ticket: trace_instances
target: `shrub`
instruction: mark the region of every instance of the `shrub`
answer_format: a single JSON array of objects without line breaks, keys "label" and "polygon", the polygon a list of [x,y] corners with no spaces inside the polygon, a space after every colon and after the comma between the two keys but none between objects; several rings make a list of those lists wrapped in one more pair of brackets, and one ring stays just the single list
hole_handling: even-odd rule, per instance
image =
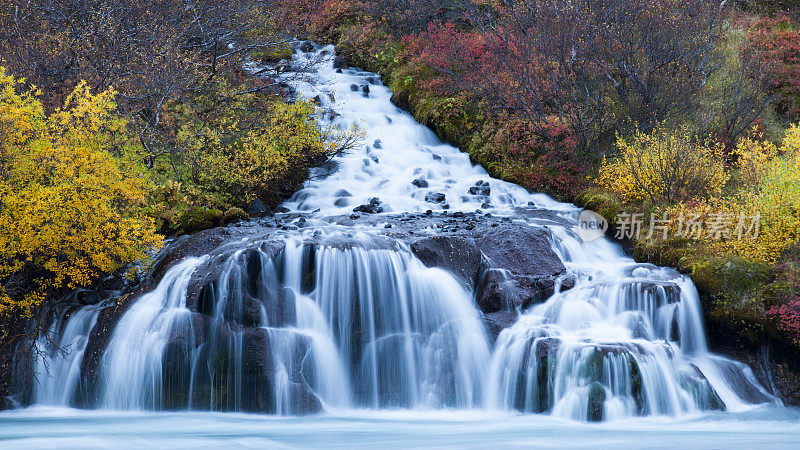
[{"label": "shrub", "polygon": [[141,168],[121,157],[128,142],[124,122],[115,116],[114,92],[110,90],[94,96],[83,82],[68,96],[65,107],[46,117],[34,89],[18,92],[24,80],[16,80],[0,68],[0,169],[3,175],[0,187],[0,315],[15,311],[26,316],[49,295],[60,290],[91,286],[101,276],[146,259],[151,248],[160,245],[161,237],[155,234],[153,221],[144,214],[146,183]]},{"label": "shrub", "polygon": [[750,45],[753,50],[769,68],[768,81],[773,92],[776,96],[775,105],[777,111],[792,120],[800,116],[800,32],[796,24],[789,18],[767,18],[754,25],[750,32]]},{"label": "shrub", "polygon": [[697,143],[687,131],[667,131],[663,129],[657,129],[649,134],[637,131],[630,141],[618,136],[617,144],[620,154],[609,160],[604,158],[597,181],[599,185],[619,195],[622,200],[636,202],[648,199],[654,204],[673,203],[694,198],[712,196],[720,194],[727,178],[722,156],[723,146],[709,142]]},{"label": "shrub", "polygon": [[[712,251],[735,255],[757,261],[775,263],[784,252],[800,239],[800,146],[796,146],[800,132],[800,126],[795,125],[787,132],[781,148],[783,155],[761,163],[762,168],[752,171],[757,182],[743,188],[729,197],[678,205],[671,209],[669,217],[697,217],[700,222],[706,223],[710,220],[725,219],[732,225],[726,232],[712,233],[706,232],[701,237]],[[747,160],[739,164],[751,164]],[[756,228],[750,229],[755,224]]]}]

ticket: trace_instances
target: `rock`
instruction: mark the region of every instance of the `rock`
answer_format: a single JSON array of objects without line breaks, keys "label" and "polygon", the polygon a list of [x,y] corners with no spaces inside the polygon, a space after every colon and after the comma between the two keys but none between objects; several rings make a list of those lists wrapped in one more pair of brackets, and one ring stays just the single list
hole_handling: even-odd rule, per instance
[{"label": "rock", "polygon": [[445,201],[446,197],[444,193],[433,192],[426,194],[425,200],[426,202],[435,203],[441,203]]},{"label": "rock", "polygon": [[475,185],[469,188],[468,193],[471,195],[485,196],[489,196],[491,192],[491,188],[488,182],[478,181]]},{"label": "rock", "polygon": [[429,185],[426,179],[418,178],[412,181],[413,185],[419,188],[427,188]]},{"label": "rock", "polygon": [[603,408],[606,398],[605,388],[599,382],[594,382],[589,386],[588,391],[589,398],[587,412],[587,421],[594,422],[598,422],[603,420]]},{"label": "rock", "polygon": [[314,45],[309,41],[305,41],[300,45],[299,49],[303,52],[308,53],[314,51]]},{"label": "rock", "polygon": [[370,214],[382,213],[384,209],[381,202],[376,196],[370,199],[369,203],[358,206],[353,209],[354,212],[361,212],[365,213]]},{"label": "rock", "polygon": [[338,55],[334,58],[333,63],[333,67],[337,69],[347,68],[347,64],[345,60],[342,56]]},{"label": "rock", "polygon": [[336,197],[352,197],[352,194],[346,190],[342,189],[339,189],[335,194]]},{"label": "rock", "polygon": [[473,290],[479,279],[482,268],[482,256],[481,252],[472,240],[467,238],[451,236],[436,236],[421,238],[413,241],[410,245],[412,251],[427,267],[437,267],[446,270],[455,276],[468,289]]},{"label": "rock", "polygon": [[245,211],[240,208],[233,207],[224,212],[222,221],[224,225],[230,223],[248,219],[249,217]]},{"label": "rock", "polygon": [[494,343],[502,330],[511,326],[517,321],[518,317],[515,312],[507,311],[499,311],[483,315],[483,322],[487,330],[490,339],[490,343]]},{"label": "rock", "polygon": [[511,224],[504,224],[503,226],[486,232],[478,236],[477,245],[491,261],[492,267],[504,268],[515,274],[537,278],[542,277],[548,277],[553,278],[564,273],[566,269],[558,256],[552,249],[546,231],[526,226],[518,226]]}]

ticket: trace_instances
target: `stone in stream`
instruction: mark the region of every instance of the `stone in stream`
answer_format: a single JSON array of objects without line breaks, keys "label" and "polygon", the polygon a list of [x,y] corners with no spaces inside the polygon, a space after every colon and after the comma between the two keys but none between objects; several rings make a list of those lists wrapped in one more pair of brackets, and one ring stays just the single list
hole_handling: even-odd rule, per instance
[{"label": "stone in stream", "polygon": [[314,51],[314,45],[309,41],[305,41],[300,45],[299,49],[303,52],[308,53]]},{"label": "stone in stream", "polygon": [[427,188],[429,185],[426,179],[418,178],[412,181],[413,185],[419,188]]},{"label": "stone in stream", "polygon": [[431,192],[426,195],[425,200],[426,202],[435,203],[441,203],[445,201],[446,197],[444,193],[435,192]]},{"label": "stone in stream", "polygon": [[372,214],[382,213],[384,209],[381,201],[376,197],[372,197],[368,203],[353,208],[353,212],[361,212],[365,213]]}]

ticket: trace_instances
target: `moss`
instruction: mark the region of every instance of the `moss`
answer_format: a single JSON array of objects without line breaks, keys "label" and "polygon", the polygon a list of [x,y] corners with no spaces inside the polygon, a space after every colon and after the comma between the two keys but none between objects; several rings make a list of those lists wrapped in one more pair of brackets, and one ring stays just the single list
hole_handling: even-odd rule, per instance
[{"label": "moss", "polygon": [[282,60],[287,60],[291,59],[294,50],[287,44],[282,44],[278,46],[252,51],[250,55],[252,59],[266,63],[276,63]]},{"label": "moss", "polygon": [[182,214],[179,220],[180,226],[180,231],[183,233],[190,233],[214,227],[219,225],[223,216],[223,213],[217,209],[213,209],[204,207],[192,207]]},{"label": "moss", "polygon": [[245,220],[250,217],[243,209],[236,207],[232,207],[225,211],[222,219],[222,223],[226,224],[241,220]]}]

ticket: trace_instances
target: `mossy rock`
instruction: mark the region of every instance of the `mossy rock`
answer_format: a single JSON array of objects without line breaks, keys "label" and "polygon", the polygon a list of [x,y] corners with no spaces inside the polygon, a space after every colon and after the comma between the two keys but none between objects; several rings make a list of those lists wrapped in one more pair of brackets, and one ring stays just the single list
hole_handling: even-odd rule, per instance
[{"label": "mossy rock", "polygon": [[180,218],[181,232],[184,233],[190,233],[214,227],[219,225],[223,217],[223,213],[220,210],[203,207],[192,207],[182,214]]},{"label": "mossy rock", "polygon": [[234,222],[241,220],[245,220],[249,218],[249,216],[243,209],[236,207],[232,207],[225,211],[222,220],[223,223],[226,224]]}]

